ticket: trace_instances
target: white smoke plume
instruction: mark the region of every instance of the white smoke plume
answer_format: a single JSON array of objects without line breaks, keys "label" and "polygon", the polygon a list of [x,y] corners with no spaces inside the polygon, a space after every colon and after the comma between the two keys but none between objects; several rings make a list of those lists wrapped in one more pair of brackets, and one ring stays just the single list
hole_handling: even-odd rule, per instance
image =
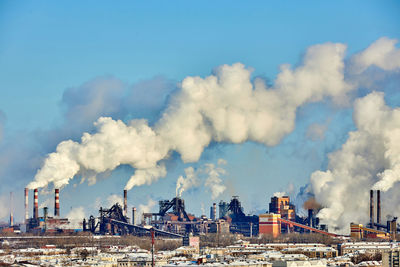
[{"label": "white smoke plume", "polygon": [[324,208],[319,212],[318,216],[331,227],[338,229],[344,232],[348,232],[350,222],[364,223],[368,222],[369,189],[383,189],[382,200],[385,213],[383,216],[400,213],[400,209],[396,201],[389,201],[400,197],[400,184],[400,139],[400,108],[392,109],[385,104],[383,93],[374,92],[355,101],[353,117],[357,130],[349,133],[349,137],[339,150],[329,155],[329,163],[327,171],[315,171],[311,177],[311,187],[316,199]]},{"label": "white smoke plume", "polygon": [[272,195],[275,197],[282,197],[287,195],[286,192],[276,192]]},{"label": "white smoke plume", "polygon": [[78,207],[72,208],[66,217],[67,217],[69,221],[69,225],[68,226],[69,228],[80,229],[82,228],[82,224],[83,220],[85,217],[85,211],[84,207],[80,206]]},{"label": "white smoke plume", "polygon": [[115,194],[113,194],[107,197],[107,206],[110,207],[115,204],[117,203],[122,206],[123,206],[123,200],[122,196]]},{"label": "white smoke plume", "polygon": [[185,169],[185,174],[186,178],[182,177],[184,176],[179,176],[176,186],[176,196],[181,197],[183,192],[193,187],[197,187],[199,185],[200,181],[197,176],[193,167],[189,167]]},{"label": "white smoke plume", "polygon": [[359,74],[363,72],[371,66],[375,66],[387,71],[391,71],[400,68],[400,49],[396,48],[397,40],[395,39],[390,39],[386,37],[382,37],[373,43],[367,48],[363,51],[353,56],[350,61],[349,67],[351,74]]},{"label": "white smoke plume", "polygon": [[199,187],[200,185],[204,185],[210,189],[212,195],[212,199],[216,198],[225,191],[226,187],[223,182],[220,176],[226,174],[226,170],[219,165],[223,165],[227,164],[227,161],[223,159],[218,159],[218,167],[211,163],[207,163],[195,170],[192,166],[185,169],[185,173],[186,177],[181,176],[177,179],[176,190],[176,196],[181,197],[183,192],[188,190],[192,188]]},{"label": "white smoke plume", "polygon": [[213,200],[220,196],[226,189],[226,187],[223,183],[221,178],[220,177],[221,175],[225,175],[226,173],[225,169],[222,168],[211,163],[205,165],[205,169],[204,171],[207,175],[208,177],[205,182],[205,186],[209,188],[211,192],[211,197]]},{"label": "white smoke plume", "polygon": [[114,170],[118,166],[126,164],[136,169],[126,186],[129,191],[132,187],[150,183],[166,175],[166,169],[163,163],[174,151],[179,153],[184,162],[196,162],[200,157],[204,149],[212,142],[242,143],[249,140],[271,146],[278,144],[282,138],[294,130],[297,109],[307,103],[320,101],[329,96],[337,103],[346,102],[346,94],[355,89],[359,82],[350,75],[358,75],[371,66],[375,66],[387,70],[397,69],[397,63],[386,63],[390,59],[398,59],[399,50],[394,47],[396,40],[382,38],[360,53],[351,58],[345,79],[345,64],[344,60],[346,45],[338,43],[328,43],[312,46],[307,49],[302,64],[293,69],[288,65],[282,65],[273,87],[269,88],[262,79],[251,80],[251,71],[239,63],[220,66],[208,78],[188,77],[183,80],[177,93],[171,97],[169,104],[159,120],[152,127],[144,120],[133,120],[128,123],[106,117],[99,118],[95,124],[96,130],[93,134],[84,133],[79,143],[69,140],[61,142],[54,153],[49,154],[32,182],[27,186],[31,189],[53,183],[55,187],[61,187],[69,183],[70,179],[86,171],[97,173]]},{"label": "white smoke plume", "polygon": [[48,198],[47,199],[41,202],[39,206],[40,209],[43,209],[45,207],[50,207],[53,203],[54,205],[54,199]]},{"label": "white smoke plume", "polygon": [[135,221],[139,223],[140,222],[142,221],[143,217],[143,213],[147,213],[151,212],[151,210],[155,207],[157,203],[155,200],[151,199],[149,199],[147,203],[148,204],[140,204],[138,208],[137,212],[135,215]]},{"label": "white smoke plume", "polygon": [[55,187],[63,187],[76,175],[86,170],[98,173],[112,170],[123,164],[131,165],[135,169],[135,173],[127,183],[126,189],[147,183],[148,184],[166,175],[166,169],[162,162],[174,151],[178,152],[184,162],[196,162],[204,150],[212,141],[221,142],[240,143],[250,140],[270,146],[278,144],[283,137],[294,129],[297,108],[307,103],[321,100],[325,97],[340,99],[352,88],[344,81],[344,58],[346,46],[342,44],[327,43],[310,47],[307,51],[302,64],[294,69],[287,65],[283,65],[273,88],[269,88],[260,78],[251,83],[251,71],[239,63],[230,66],[224,65],[217,68],[212,75],[205,78],[195,77],[188,77],[182,81],[180,91],[174,95],[159,121],[151,128],[145,120],[133,120],[126,124],[121,121],[103,117],[99,118],[95,124],[96,132],[92,134],[84,133],[79,143],[69,140],[61,142],[54,153],[49,154],[42,167],[37,173],[34,180],[27,186],[31,188],[42,187],[53,182]]}]

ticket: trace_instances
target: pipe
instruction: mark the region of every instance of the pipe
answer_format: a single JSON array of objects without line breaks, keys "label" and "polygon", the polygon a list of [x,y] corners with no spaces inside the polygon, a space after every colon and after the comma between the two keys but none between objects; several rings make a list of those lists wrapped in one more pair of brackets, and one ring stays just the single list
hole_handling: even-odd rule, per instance
[{"label": "pipe", "polygon": [[134,206],[132,209],[132,225],[135,225],[135,219],[136,209]]},{"label": "pipe", "polygon": [[313,209],[308,209],[308,226],[312,227],[313,215]]},{"label": "pipe", "polygon": [[59,217],[60,215],[60,211],[59,196],[59,189],[55,189],[55,202],[54,215],[55,217]]},{"label": "pipe", "polygon": [[213,218],[211,219],[216,220],[217,219],[216,214],[216,203],[213,203]]},{"label": "pipe", "polygon": [[127,191],[126,188],[123,192],[124,197],[124,201],[123,206],[124,204],[123,211],[124,216],[127,216]]},{"label": "pipe", "polygon": [[370,190],[370,226],[373,230],[374,228],[374,191],[372,190]]},{"label": "pipe", "polygon": [[25,204],[24,202],[25,208],[25,223],[27,223],[29,219],[28,204],[28,196],[29,192],[28,188],[25,188],[24,191],[24,198],[25,198],[24,200]]},{"label": "pipe", "polygon": [[38,219],[39,216],[38,211],[38,189],[36,189],[38,188],[34,189],[34,202],[33,213],[33,217],[34,219]]},{"label": "pipe", "polygon": [[377,224],[380,224],[381,222],[381,207],[380,194],[380,190],[377,190]]},{"label": "pipe", "polygon": [[14,222],[13,217],[13,196],[11,191],[10,194],[10,227],[12,227]]}]

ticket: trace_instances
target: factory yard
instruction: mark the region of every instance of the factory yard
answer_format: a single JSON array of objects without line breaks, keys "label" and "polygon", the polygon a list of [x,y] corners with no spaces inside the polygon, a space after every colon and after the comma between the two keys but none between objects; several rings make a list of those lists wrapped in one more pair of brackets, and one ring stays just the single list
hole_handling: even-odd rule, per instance
[{"label": "factory yard", "polygon": [[[312,266],[316,267],[337,266],[386,266],[390,253],[398,255],[399,247],[397,242],[354,242],[347,240],[325,240],[326,242],[310,242],[318,236],[311,234],[307,243],[291,242],[292,236],[284,242],[277,240],[265,243],[266,239],[258,238],[248,239],[238,235],[219,236],[218,243],[214,242],[216,237],[211,235],[192,239],[183,246],[182,239],[176,239],[156,238],[154,243],[154,264],[152,260],[152,246],[150,237],[98,236],[14,236],[1,236],[0,266],[149,266],[226,266],[279,267]],[[300,236],[308,236],[304,234]]]}]

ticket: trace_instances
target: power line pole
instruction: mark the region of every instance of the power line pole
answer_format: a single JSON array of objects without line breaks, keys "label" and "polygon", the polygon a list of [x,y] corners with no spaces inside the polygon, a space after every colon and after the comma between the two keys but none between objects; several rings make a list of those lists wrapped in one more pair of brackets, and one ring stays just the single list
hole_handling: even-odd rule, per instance
[{"label": "power line pole", "polygon": [[153,227],[150,232],[151,232],[152,246],[151,245],[152,260],[152,267],[156,266],[155,265],[154,256],[154,233],[155,235]]}]

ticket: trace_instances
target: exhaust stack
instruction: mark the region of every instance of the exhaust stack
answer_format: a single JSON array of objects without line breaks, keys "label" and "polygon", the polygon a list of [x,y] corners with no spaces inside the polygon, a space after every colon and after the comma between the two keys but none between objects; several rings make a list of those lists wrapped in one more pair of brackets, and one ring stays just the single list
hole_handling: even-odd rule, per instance
[{"label": "exhaust stack", "polygon": [[29,192],[28,188],[25,188],[24,191],[24,200],[25,204],[24,202],[25,208],[25,223],[27,223],[29,219],[28,204],[28,196]]},{"label": "exhaust stack", "polygon": [[60,212],[59,197],[59,189],[55,189],[55,202],[54,215],[55,217],[59,217],[60,216]]},{"label": "exhaust stack", "polygon": [[136,209],[134,206],[132,209],[132,225],[135,225],[135,221]]},{"label": "exhaust stack", "polygon": [[10,194],[10,227],[12,227],[14,222],[13,217],[13,196],[11,191]]},{"label": "exhaust stack", "polygon": [[123,215],[125,216],[129,215],[126,213],[128,212],[127,207],[127,191],[126,188],[123,192],[124,197],[123,202],[124,202],[123,205],[124,205],[123,210]]},{"label": "exhaust stack", "polygon": [[216,209],[216,203],[213,203],[213,220],[217,220],[216,211],[217,207]]},{"label": "exhaust stack", "polygon": [[370,190],[370,226],[373,230],[374,228],[374,191],[372,190]]},{"label": "exhaust stack", "polygon": [[377,224],[380,224],[381,222],[381,207],[380,194],[380,190],[377,190]]},{"label": "exhaust stack", "polygon": [[38,211],[38,189],[36,189],[38,188],[34,189],[34,202],[33,213],[33,217],[34,219],[38,219],[39,216]]}]

